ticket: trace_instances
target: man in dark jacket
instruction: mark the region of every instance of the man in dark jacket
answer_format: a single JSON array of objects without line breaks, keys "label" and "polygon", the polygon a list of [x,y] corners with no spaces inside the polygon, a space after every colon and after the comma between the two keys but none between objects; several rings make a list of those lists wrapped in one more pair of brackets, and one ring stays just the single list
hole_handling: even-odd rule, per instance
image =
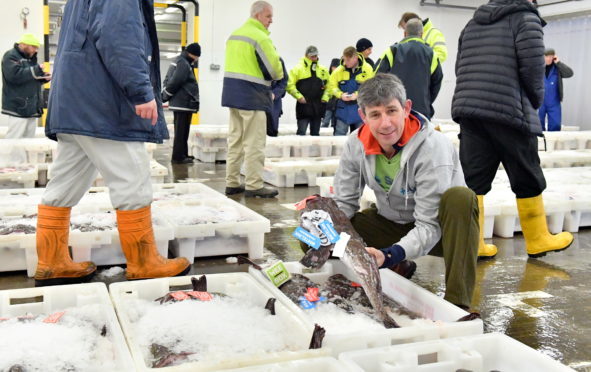
[{"label": "man in dark jacket", "polygon": [[452,117],[461,127],[460,156],[467,185],[477,194],[480,210],[480,236],[479,257],[493,257],[497,252],[496,246],[484,244],[482,228],[484,220],[483,197],[490,189],[498,167],[502,163],[509,177],[511,187],[517,198],[517,205],[527,252],[530,257],[543,256],[548,252],[566,249],[573,242],[573,235],[567,232],[551,235],[548,231],[542,197],[546,184],[539,160],[537,135],[541,135],[541,127],[536,110],[541,105],[544,94],[544,50],[542,26],[544,22],[533,4],[527,0],[492,0],[487,4],[479,7],[460,35],[456,65],[456,86],[452,104]]},{"label": "man in dark jacket", "polygon": [[194,158],[188,155],[188,147],[187,142],[190,129],[192,114],[199,111],[199,88],[193,70],[193,64],[197,62],[201,54],[201,46],[197,43],[193,43],[188,45],[184,51],[171,63],[163,84],[162,97],[166,100],[170,100],[169,105],[169,109],[174,113],[174,129],[175,133],[172,154],[172,158],[171,162],[177,164],[192,163]]},{"label": "man in dark jacket", "polygon": [[35,277],[36,285],[51,285],[82,281],[93,275],[97,267],[91,262],[73,262],[68,252],[69,223],[71,207],[78,203],[100,172],[109,188],[111,201],[116,212],[120,243],[127,260],[127,279],[138,279],[172,276],[187,273],[191,266],[185,258],[168,260],[158,253],[154,238],[151,214],[152,189],[150,179],[150,164],[144,142],[161,143],[168,136],[160,99],[159,53],[152,0],[119,0],[101,1],[69,0],[65,7],[54,68],[54,77],[50,93],[46,131],[47,136],[58,141],[58,153],[53,166],[53,177],[48,184],[39,206],[36,232],[38,261]]},{"label": "man in dark jacket", "polygon": [[51,74],[45,73],[37,61],[37,51],[41,42],[32,34],[24,34],[11,50],[5,53],[2,60],[2,113],[6,115],[8,130],[5,138],[30,138],[35,137],[35,130],[39,118],[42,114],[41,86],[51,79]]},{"label": "man in dark jacket", "polygon": [[356,44],[356,48],[357,52],[361,54],[364,58],[367,63],[371,65],[372,69],[375,68],[375,63],[369,56],[372,54],[373,50],[373,45],[371,41],[366,38],[362,38],[358,40]]},{"label": "man in dark jacket", "polygon": [[554,49],[547,49],[544,54],[546,66],[545,79],[545,90],[543,103],[538,112],[543,130],[546,130],[545,120],[548,116],[548,131],[561,131],[561,103],[563,99],[563,78],[569,78],[574,75],[573,70],[561,61],[556,54]]},{"label": "man in dark jacket", "polygon": [[310,134],[314,136],[319,136],[321,120],[324,115],[326,104],[330,97],[326,87],[329,76],[328,69],[318,62],[318,49],[314,46],[308,46],[305,52],[305,55],[300,61],[289,73],[289,78],[287,86],[287,90],[297,101],[296,105],[297,135],[305,135],[309,124],[310,128]]},{"label": "man in dark jacket", "polygon": [[279,118],[283,115],[282,104],[282,100],[286,93],[286,89],[288,82],[288,74],[286,70],[284,61],[280,58],[283,70],[283,79],[274,81],[271,84],[271,91],[273,103],[271,109],[271,111],[266,113],[267,119],[267,136],[277,137],[278,135]]},{"label": "man in dark jacket", "polygon": [[438,94],[442,83],[443,75],[440,63],[433,50],[425,42],[422,38],[423,24],[419,19],[414,18],[405,23],[405,30],[404,39],[388,48],[379,61],[376,72],[391,73],[400,78],[403,83],[407,93],[407,97],[412,101],[414,110],[424,115],[430,119],[434,113],[432,105]]}]

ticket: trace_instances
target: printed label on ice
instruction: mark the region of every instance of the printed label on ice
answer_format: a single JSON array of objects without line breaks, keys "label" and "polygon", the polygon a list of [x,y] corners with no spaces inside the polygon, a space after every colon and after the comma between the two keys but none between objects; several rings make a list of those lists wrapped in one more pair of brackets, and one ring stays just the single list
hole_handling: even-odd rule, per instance
[{"label": "printed label on ice", "polygon": [[286,282],[291,279],[291,275],[287,269],[282,261],[278,261],[278,262],[267,268],[264,271],[271,281],[277,288]]},{"label": "printed label on ice", "polygon": [[315,236],[308,231],[301,227],[297,227],[292,235],[292,236],[308,245],[312,248],[318,250],[321,244],[321,241],[319,237]]},{"label": "printed label on ice", "polygon": [[339,234],[338,234],[333,225],[330,221],[326,220],[325,220],[318,225],[319,227],[329,240],[332,243],[336,243],[340,238]]}]

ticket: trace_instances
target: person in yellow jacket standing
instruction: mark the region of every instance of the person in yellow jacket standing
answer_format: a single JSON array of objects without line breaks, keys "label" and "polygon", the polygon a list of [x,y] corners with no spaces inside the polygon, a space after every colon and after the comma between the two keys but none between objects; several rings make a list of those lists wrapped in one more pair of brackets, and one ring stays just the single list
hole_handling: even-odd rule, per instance
[{"label": "person in yellow jacket standing", "polygon": [[[283,79],[283,70],[280,58],[270,38],[268,29],[273,19],[273,8],[267,1],[255,1],[251,7],[251,17],[239,28],[232,33],[226,44],[225,69],[222,96],[222,106],[230,108],[230,116],[226,173],[226,185],[225,194],[230,195],[245,192],[245,197],[275,197],[279,193],[275,189],[264,187],[262,175],[265,157],[264,153],[266,140],[266,112],[270,112],[272,107],[272,94],[270,88],[272,81]],[[240,171],[243,161],[245,168],[245,186],[240,184]]]},{"label": "person in yellow jacket standing", "polygon": [[290,72],[287,87],[288,93],[294,97],[297,101],[296,105],[297,135],[305,135],[308,125],[310,126],[310,134],[313,136],[318,136],[320,131],[321,121],[326,109],[326,104],[330,97],[329,93],[326,89],[326,85],[329,78],[329,74],[328,69],[318,63],[318,49],[314,46],[309,46],[306,50],[305,55],[296,66]]},{"label": "person in yellow jacket standing", "polygon": [[429,18],[423,20],[415,13],[407,12],[402,15],[398,25],[400,29],[405,29],[406,23],[411,19],[420,19],[423,25],[423,32],[422,37],[425,42],[433,49],[435,54],[438,58],[439,62],[443,64],[447,58],[448,52],[444,35],[441,31],[433,26],[433,24]]},{"label": "person in yellow jacket standing", "polygon": [[343,51],[343,55],[340,66],[336,68],[330,76],[327,91],[337,99],[336,110],[336,122],[334,135],[346,135],[348,131],[352,132],[361,126],[362,120],[358,112],[357,96],[360,85],[365,81],[373,77],[373,72],[372,68],[364,59],[362,55],[357,52],[355,47],[349,46]]}]

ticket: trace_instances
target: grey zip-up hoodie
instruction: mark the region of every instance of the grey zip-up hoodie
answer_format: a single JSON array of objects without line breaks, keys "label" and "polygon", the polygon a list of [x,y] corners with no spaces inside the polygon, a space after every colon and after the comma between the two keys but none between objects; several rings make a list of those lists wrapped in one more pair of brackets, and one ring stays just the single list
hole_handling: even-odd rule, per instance
[{"label": "grey zip-up hoodie", "polygon": [[465,186],[464,176],[461,167],[458,154],[452,144],[442,133],[435,131],[433,125],[422,115],[412,110],[411,114],[419,119],[421,126],[419,130],[402,149],[400,164],[400,171],[394,180],[389,192],[385,191],[375,179],[375,155],[368,155],[364,145],[358,137],[359,129],[350,134],[344,148],[334,180],[335,200],[340,208],[350,219],[359,208],[359,199],[366,184],[376,195],[378,214],[398,224],[415,223],[415,227],[398,242],[392,242],[401,246],[405,251],[407,259],[413,259],[427,254],[441,238],[441,231],[438,218],[440,200],[444,192],[453,186]]}]

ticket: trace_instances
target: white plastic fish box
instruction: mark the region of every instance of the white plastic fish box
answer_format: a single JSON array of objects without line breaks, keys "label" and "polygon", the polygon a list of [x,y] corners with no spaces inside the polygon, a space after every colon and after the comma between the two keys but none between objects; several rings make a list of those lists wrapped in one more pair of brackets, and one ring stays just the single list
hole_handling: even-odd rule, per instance
[{"label": "white plastic fish box", "polygon": [[153,198],[156,205],[160,203],[165,203],[171,200],[180,199],[184,200],[193,199],[201,200],[210,199],[220,199],[227,200],[227,197],[223,194],[202,183],[192,182],[187,183],[174,183],[156,184],[152,185],[153,189]]},{"label": "white plastic fish box", "polygon": [[[107,334],[113,346],[115,371],[134,371],[134,363],[118,321],[106,287],[104,283],[88,283],[80,284],[32,288],[4,290],[0,291],[0,317],[10,318],[27,315],[50,314],[67,308],[95,304],[103,305],[100,310],[107,323]],[[14,345],[26,349],[26,345]],[[102,371],[101,367],[97,366],[96,371]],[[66,349],[69,345],[63,345]]]},{"label": "white plastic fish box", "polygon": [[317,177],[326,176],[333,176],[338,168],[339,159],[309,158],[289,158],[285,159],[266,159],[263,171],[263,177],[264,181],[278,187],[293,187],[298,184],[306,184],[311,187],[316,185],[316,181]]},{"label": "white plastic fish box", "polygon": [[332,138],[331,136],[332,142],[332,151],[331,155],[334,156],[339,156],[343,153],[343,149],[348,139],[348,136],[333,136]]},{"label": "white plastic fish box", "polygon": [[[184,208],[189,208],[193,205],[202,205],[216,207],[222,204],[235,208],[245,221],[231,222],[206,223],[190,225],[180,225],[171,219],[169,220],[173,227],[175,239],[170,246],[172,252],[175,257],[186,257],[192,264],[195,257],[203,257],[247,253],[250,258],[257,259],[263,256],[264,234],[270,231],[270,221],[247,207],[230,199],[187,201],[183,203]],[[171,204],[162,207],[172,208],[177,212],[182,210],[179,205],[175,206]]]},{"label": "white plastic fish box", "polygon": [[[255,355],[243,356],[229,355],[227,359],[217,362],[190,362],[175,366],[153,369],[147,365],[141,348],[134,333],[134,325],[130,320],[126,306],[126,300],[135,299],[154,300],[167,294],[172,287],[187,286],[191,285],[191,276],[112,283],[109,287],[110,294],[138,371],[160,371],[164,372],[181,371],[209,371],[258,365],[307,358],[327,356],[328,352],[325,348],[313,350],[290,351],[269,353],[262,352]],[[245,292],[255,305],[264,307],[268,299],[275,296],[246,273],[226,273],[224,274],[206,274],[208,291],[222,293],[231,297],[236,296],[243,297]],[[313,327],[294,314],[288,307],[277,301],[275,305],[276,315],[292,326],[291,337],[306,340],[308,345],[312,337]],[[207,319],[215,323],[217,319]]]},{"label": "white plastic fish box", "polygon": [[[13,233],[14,234],[0,235],[0,272],[17,271],[28,269],[29,263],[35,260],[35,265],[36,267],[37,256],[35,248],[36,247],[35,234]],[[19,219],[22,217],[20,216],[2,216],[0,220]],[[35,220],[31,220],[33,225],[36,225],[36,218]],[[30,276],[34,275],[34,270],[33,272]],[[34,253],[34,259],[32,256]]]},{"label": "white plastic fish box", "polygon": [[[479,319],[461,322],[456,321],[462,317],[468,315],[468,313],[388,269],[382,269],[380,273],[383,293],[409,310],[424,318],[430,319],[435,322],[431,325],[425,325],[387,329],[362,332],[358,331],[335,334],[326,333],[323,345],[331,349],[333,356],[338,356],[340,352],[416,342],[434,339],[483,334],[483,322]],[[330,259],[319,271],[314,271],[305,267],[298,262],[290,262],[284,263],[289,272],[303,274],[316,283],[324,283],[331,275],[342,274],[350,280],[359,281],[355,273],[339,260]],[[263,273],[251,267],[248,272],[270,290],[274,292],[276,297],[284,303],[305,320],[312,322],[310,317],[270,282]]]},{"label": "white plastic fish box", "polygon": [[534,371],[539,372],[565,372],[574,370],[545,355],[505,335],[498,333],[489,333],[480,335],[428,341],[405,345],[400,345],[342,353],[338,358],[350,368],[351,372],[363,371],[368,372],[447,372],[459,370],[467,370],[477,372],[499,371],[510,372]]},{"label": "white plastic fish box", "polygon": [[25,164],[12,167],[0,167],[0,189],[23,188],[34,188],[38,177],[38,170],[37,165],[32,164],[28,165]]},{"label": "white plastic fish box", "polygon": [[293,147],[292,152],[292,157],[328,157],[332,155],[334,141],[332,139],[336,137],[322,136],[298,136],[303,140],[298,145]]},{"label": "white plastic fish box", "polygon": [[347,371],[347,367],[343,362],[331,357],[321,357],[317,358],[305,359],[283,362],[247,367],[236,369],[226,370],[226,372],[304,372],[342,372]]},{"label": "white plastic fish box", "polygon": [[193,156],[200,161],[206,163],[214,163],[217,161],[226,161],[227,157],[227,148],[217,147],[193,147]]},{"label": "white plastic fish box", "polygon": [[[495,191],[494,190],[486,196],[485,199],[489,198],[489,203],[497,205],[501,208],[501,212],[494,217],[494,235],[506,238],[510,238],[514,236],[514,232],[521,231],[521,229],[515,197],[510,191],[504,190]],[[548,229],[551,233],[555,234],[563,231],[565,217],[572,209],[572,203],[568,201],[561,201],[550,197],[543,193],[544,205],[544,209],[546,214]]]}]

